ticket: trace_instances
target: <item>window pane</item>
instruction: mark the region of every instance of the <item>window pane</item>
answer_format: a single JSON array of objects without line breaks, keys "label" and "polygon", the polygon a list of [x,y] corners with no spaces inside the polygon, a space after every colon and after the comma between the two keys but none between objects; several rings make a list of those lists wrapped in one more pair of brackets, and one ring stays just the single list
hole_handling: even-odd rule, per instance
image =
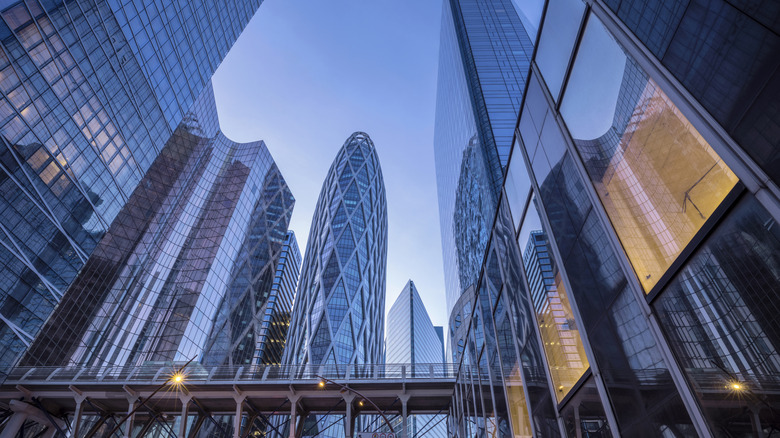
[{"label": "window pane", "polygon": [[544,4],[544,0],[513,0],[521,20],[532,42],[535,41],[542,15]]},{"label": "window pane", "polygon": [[554,99],[558,97],[580,26],[585,6],[581,0],[550,0],[544,22],[536,56],[536,62]]},{"label": "window pane", "polygon": [[649,292],[711,214],[739,180],[658,86],[631,58],[627,56],[595,17],[591,17],[581,44],[563,100],[561,111],[592,181],[623,246],[645,291]]},{"label": "window pane", "polygon": [[780,291],[777,287],[780,277],[780,229],[777,223],[751,195],[740,202],[684,266],[655,303],[661,325],[711,424],[711,429],[723,431],[724,436],[761,436],[754,419],[759,418],[763,430],[777,430],[780,426],[780,394],[777,390],[780,371],[780,326],[777,319],[780,312]]},{"label": "window pane", "polygon": [[510,208],[514,221],[515,230],[517,230],[523,214],[523,210],[531,187],[529,177],[525,166],[525,162],[519,145],[519,141],[516,139],[511,160],[509,164],[505,186],[505,190]]},{"label": "window pane", "polygon": [[545,351],[549,369],[552,377],[558,402],[562,400],[589,367],[588,359],[585,354],[578,328],[572,311],[568,296],[555,260],[547,234],[541,226],[534,198],[527,212],[522,231],[518,239],[523,256],[523,262],[528,282],[533,307]]}]

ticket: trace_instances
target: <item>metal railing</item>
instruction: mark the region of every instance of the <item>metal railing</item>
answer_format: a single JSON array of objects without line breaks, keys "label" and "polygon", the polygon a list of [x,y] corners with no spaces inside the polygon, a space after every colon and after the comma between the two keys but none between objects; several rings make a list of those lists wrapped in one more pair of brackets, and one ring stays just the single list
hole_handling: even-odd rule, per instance
[{"label": "metal railing", "polygon": [[[188,382],[204,382],[225,383],[258,381],[265,382],[292,382],[302,380],[316,380],[320,377],[348,381],[399,380],[405,381],[424,380],[456,380],[459,365],[443,363],[419,364],[366,364],[344,365],[292,365],[270,366],[261,365],[235,366],[218,366],[210,367],[194,362],[182,369]],[[9,373],[4,383],[7,386],[33,382],[68,383],[87,382],[91,383],[124,381],[129,382],[165,382],[178,370],[182,368],[184,363],[170,362],[157,362],[129,367],[72,367],[17,367]]]}]

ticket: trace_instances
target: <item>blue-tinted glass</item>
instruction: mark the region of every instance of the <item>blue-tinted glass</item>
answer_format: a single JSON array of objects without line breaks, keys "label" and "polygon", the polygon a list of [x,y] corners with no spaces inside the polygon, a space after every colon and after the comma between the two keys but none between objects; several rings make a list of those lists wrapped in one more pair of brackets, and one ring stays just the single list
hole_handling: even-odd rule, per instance
[{"label": "blue-tinted glass", "polygon": [[556,99],[559,95],[577,37],[585,8],[585,4],[580,0],[549,0],[535,59],[551,95]]}]

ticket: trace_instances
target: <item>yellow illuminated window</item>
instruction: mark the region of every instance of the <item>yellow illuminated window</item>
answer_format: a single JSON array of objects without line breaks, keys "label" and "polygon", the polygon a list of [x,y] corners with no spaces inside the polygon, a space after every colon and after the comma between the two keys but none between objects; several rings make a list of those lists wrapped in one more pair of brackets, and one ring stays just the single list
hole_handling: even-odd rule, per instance
[{"label": "yellow illuminated window", "polygon": [[739,180],[661,89],[631,57],[627,56],[597,18],[589,20],[574,64],[561,107],[561,112],[610,220],[645,291],[649,293],[678,256]]},{"label": "yellow illuminated window", "polygon": [[560,402],[588,369],[589,365],[566,290],[552,255],[547,235],[543,231],[534,228],[538,225],[538,214],[534,208],[529,208],[520,239],[531,298],[548,366],[555,390],[557,400]]},{"label": "yellow illuminated window", "polygon": [[645,291],[649,292],[668,268],[738,181],[732,172],[653,81],[649,80],[638,101],[618,148],[621,152],[612,157],[602,178],[596,181],[595,186],[627,254]]}]

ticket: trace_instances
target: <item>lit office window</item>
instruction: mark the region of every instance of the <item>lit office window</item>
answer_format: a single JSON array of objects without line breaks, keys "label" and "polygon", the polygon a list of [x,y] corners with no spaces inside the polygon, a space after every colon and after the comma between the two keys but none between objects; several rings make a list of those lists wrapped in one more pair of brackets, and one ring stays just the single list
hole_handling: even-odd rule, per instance
[{"label": "lit office window", "polygon": [[521,250],[533,307],[558,402],[564,398],[589,367],[578,328],[562,278],[551,250],[550,241],[540,222],[534,198],[529,207],[518,240]]},{"label": "lit office window", "polygon": [[739,180],[653,80],[624,52],[595,17],[591,16],[581,43],[562,102],[561,112],[608,215],[645,291],[649,293],[661,277]]}]

